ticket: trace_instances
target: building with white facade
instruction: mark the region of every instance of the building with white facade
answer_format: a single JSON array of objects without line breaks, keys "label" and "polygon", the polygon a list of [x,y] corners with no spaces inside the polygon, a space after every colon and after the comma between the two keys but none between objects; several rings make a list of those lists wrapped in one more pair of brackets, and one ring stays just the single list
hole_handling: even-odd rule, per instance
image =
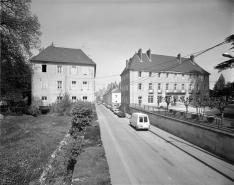
[{"label": "building with white facade", "polygon": [[126,61],[126,66],[121,75],[121,106],[124,111],[127,112],[129,111],[129,105],[132,103],[157,106],[161,102],[163,98],[170,97],[176,101],[178,101],[191,96],[194,100],[198,100],[202,101],[209,98],[209,73],[203,69],[196,63],[194,62],[193,58],[184,58],[180,57],[180,53],[177,57],[153,54],[151,54],[150,48],[146,53],[142,53],[142,49],[139,49],[138,53],[135,53],[132,58]]},{"label": "building with white facade", "polygon": [[42,51],[36,56],[31,59],[31,62],[33,65],[34,72],[32,80],[32,96],[41,99],[41,105],[46,106],[53,103],[61,101],[65,93],[69,94],[72,101],[82,100],[87,101],[94,101],[95,80],[96,70],[96,64],[80,49],[61,48],[51,45]]}]

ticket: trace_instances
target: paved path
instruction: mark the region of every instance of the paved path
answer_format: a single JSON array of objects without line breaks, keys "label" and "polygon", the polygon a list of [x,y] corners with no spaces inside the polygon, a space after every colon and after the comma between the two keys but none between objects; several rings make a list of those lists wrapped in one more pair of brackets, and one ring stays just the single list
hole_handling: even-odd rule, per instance
[{"label": "paved path", "polygon": [[137,131],[129,125],[129,121],[128,118],[119,118],[108,109],[102,105],[98,105],[97,110],[101,131],[101,135],[108,163],[110,169],[111,181],[113,185],[120,184],[131,184],[135,185],[140,184],[154,184],[193,185],[234,185],[234,166],[195,146],[175,136],[165,132],[155,127],[151,126],[150,131]]}]

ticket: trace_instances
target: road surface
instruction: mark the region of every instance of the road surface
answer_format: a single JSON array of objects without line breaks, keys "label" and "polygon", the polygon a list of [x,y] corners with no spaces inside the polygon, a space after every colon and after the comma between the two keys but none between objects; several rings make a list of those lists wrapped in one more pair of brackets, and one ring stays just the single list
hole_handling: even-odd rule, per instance
[{"label": "road surface", "polygon": [[114,185],[118,184],[122,185],[126,184],[131,185],[145,184],[164,185],[214,185],[234,185],[234,166],[221,160],[213,155],[183,140],[165,132],[155,127],[151,126],[150,131],[137,131],[129,125],[129,118],[119,118],[108,109],[102,105],[96,105],[101,132],[101,135],[106,154],[107,160],[109,166],[111,178],[111,183]]}]

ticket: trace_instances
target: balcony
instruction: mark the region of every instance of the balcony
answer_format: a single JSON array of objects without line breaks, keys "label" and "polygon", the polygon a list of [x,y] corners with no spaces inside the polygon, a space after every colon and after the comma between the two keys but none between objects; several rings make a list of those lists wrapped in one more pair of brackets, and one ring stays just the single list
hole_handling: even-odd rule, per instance
[{"label": "balcony", "polygon": [[153,89],[149,89],[148,92],[149,94],[153,94],[154,92],[154,90]]},{"label": "balcony", "polygon": [[170,89],[166,90],[166,93],[179,94],[185,94],[186,92],[186,91],[184,88],[183,90],[179,89],[173,90],[175,89]]}]

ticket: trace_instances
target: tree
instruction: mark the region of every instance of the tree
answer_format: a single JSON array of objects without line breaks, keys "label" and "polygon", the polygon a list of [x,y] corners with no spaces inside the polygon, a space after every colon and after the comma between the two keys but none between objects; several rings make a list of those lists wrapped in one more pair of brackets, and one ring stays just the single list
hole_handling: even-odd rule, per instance
[{"label": "tree", "polygon": [[189,104],[193,101],[193,98],[191,97],[187,97],[186,99],[182,99],[182,101],[184,104],[186,108],[186,118],[188,113],[188,108]]},{"label": "tree", "polygon": [[221,74],[219,78],[214,87],[215,92],[216,91],[223,90],[225,86],[225,79],[223,75]]},{"label": "tree", "polygon": [[32,14],[30,10],[31,0],[1,0],[2,9],[1,14],[1,26],[0,24],[1,32],[1,96],[8,100],[13,100],[17,101],[23,97],[28,96],[30,97],[32,69],[28,59],[32,56],[31,50],[34,48],[39,48],[40,44],[39,38],[41,34],[40,29],[40,25],[38,19],[36,15]]},{"label": "tree", "polygon": [[[224,70],[226,70],[232,68],[234,64],[234,58],[232,58],[219,64],[214,67],[216,69],[220,72]],[[232,35],[231,35],[225,39],[226,44],[227,43],[231,43],[232,47],[232,48],[229,49],[234,49],[234,34]]]}]

